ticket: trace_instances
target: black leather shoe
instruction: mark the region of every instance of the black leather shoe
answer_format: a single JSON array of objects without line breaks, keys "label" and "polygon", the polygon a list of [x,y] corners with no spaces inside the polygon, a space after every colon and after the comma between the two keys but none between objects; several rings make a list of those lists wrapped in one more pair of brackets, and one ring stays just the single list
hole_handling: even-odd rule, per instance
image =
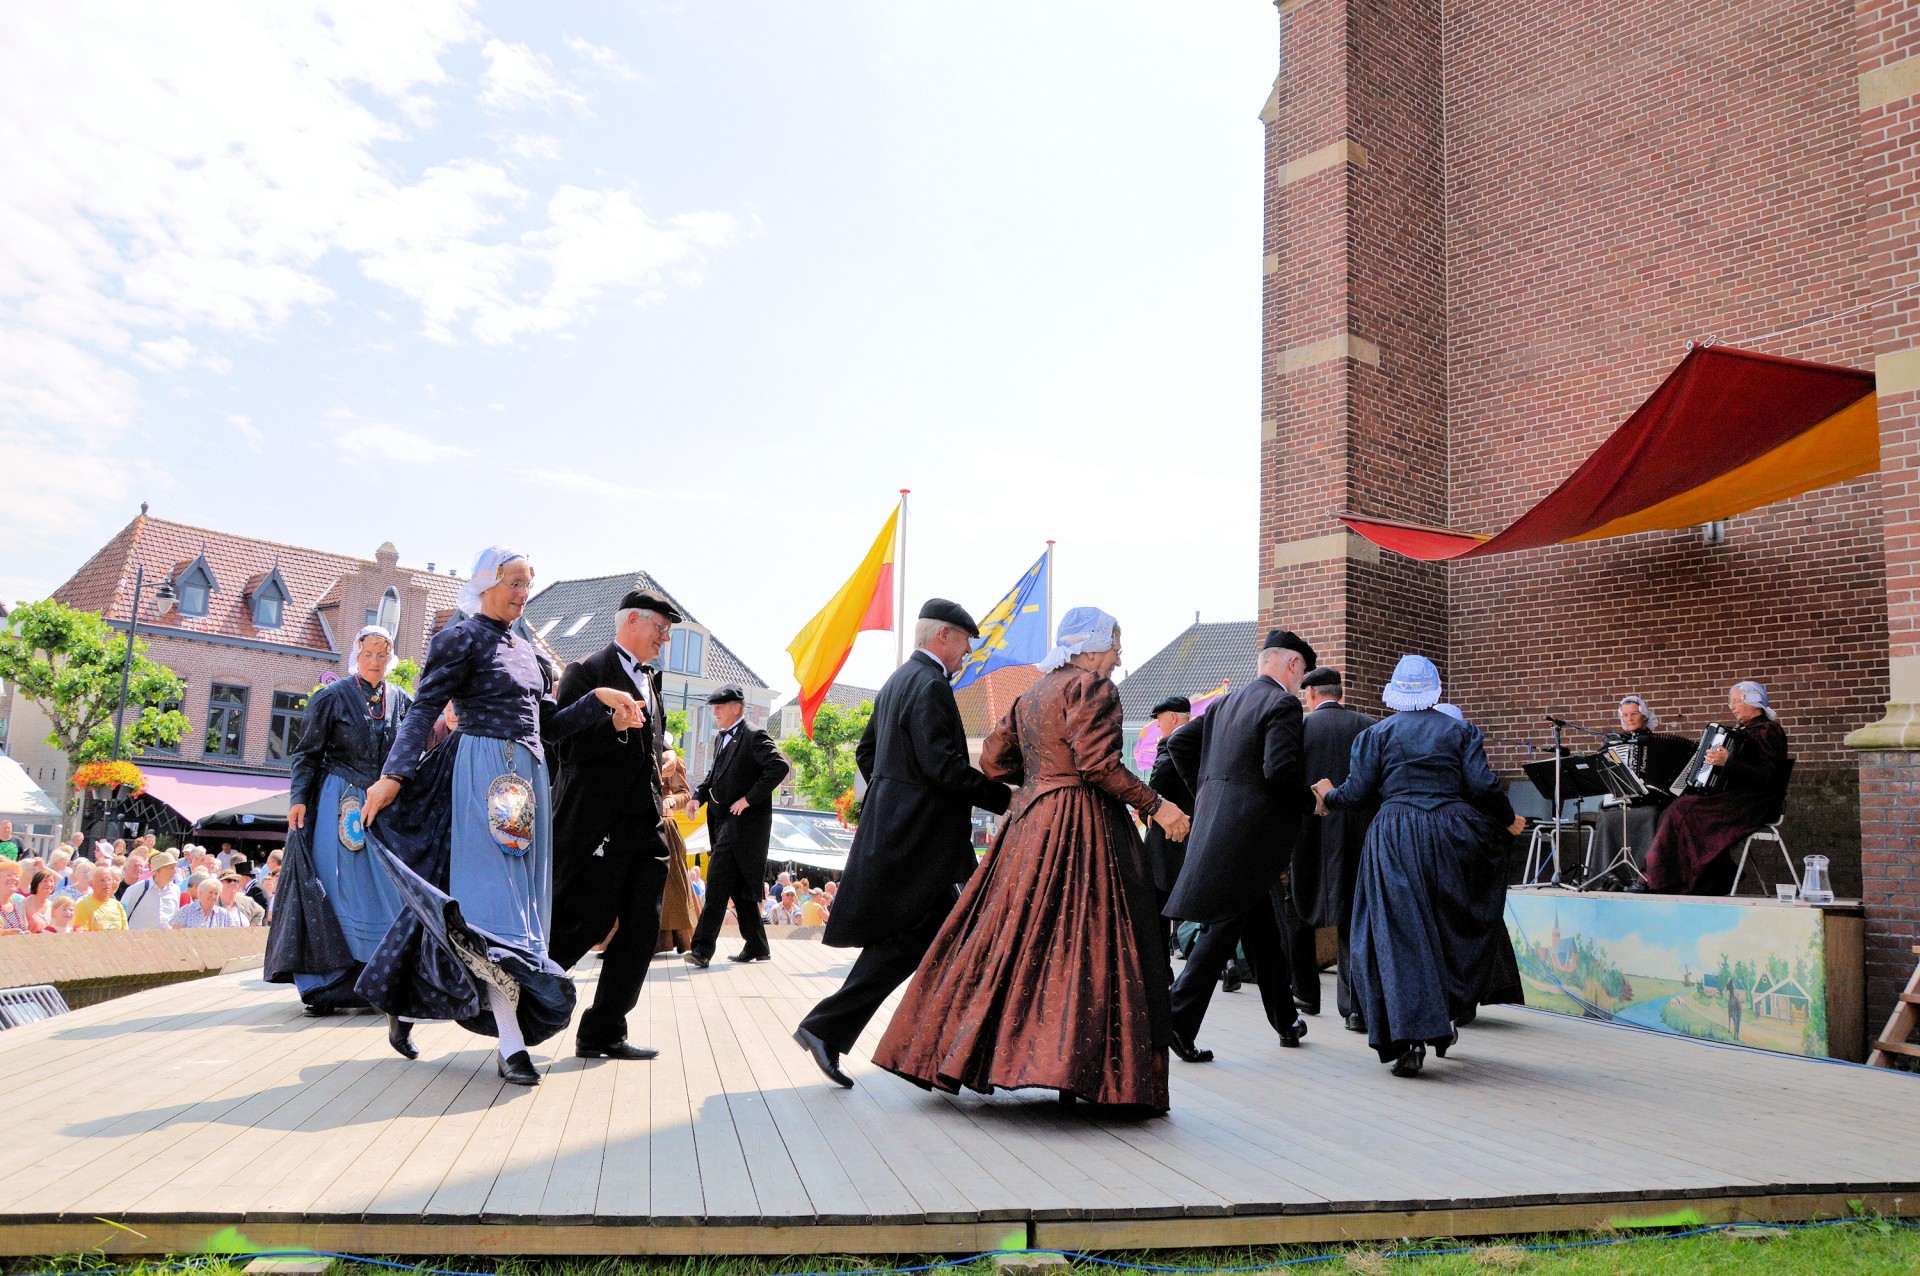
[{"label": "black leather shoe", "polygon": [[1641,882],[1635,881],[1626,886],[1623,890],[1627,893],[1649,893],[1650,889],[1647,885]]},{"label": "black leather shoe", "polygon": [[332,1016],[335,1012],[335,1007],[322,1004],[315,1004],[305,1006],[304,1013],[305,1017],[319,1018]]},{"label": "black leather shoe", "polygon": [[506,1058],[501,1058],[496,1054],[498,1076],[510,1084],[522,1086],[537,1086],[540,1082],[540,1076],[531,1061],[527,1051],[521,1050]]},{"label": "black leather shoe", "polygon": [[1296,1009],[1303,1014],[1317,1016],[1322,1012],[1318,1002],[1309,1001],[1296,994],[1293,999]]},{"label": "black leather shoe", "polygon": [[1308,1026],[1303,1018],[1297,1017],[1291,1029],[1279,1031],[1280,1044],[1286,1048],[1297,1048],[1308,1031]]},{"label": "black leather shoe", "polygon": [[390,1046],[403,1057],[410,1060],[418,1059],[419,1050],[410,1040],[411,1024],[393,1015],[389,1015],[387,1036]]},{"label": "black leather shoe", "polygon": [[763,951],[744,950],[731,956],[729,960],[734,963],[747,963],[759,961],[771,961],[771,949]]},{"label": "black leather shoe", "polygon": [[1367,1031],[1363,1016],[1356,1012],[1345,1016],[1344,1025],[1349,1032],[1363,1033]]},{"label": "black leather shoe", "polygon": [[1240,975],[1230,966],[1222,977],[1222,992],[1233,993],[1240,991],[1243,985],[1243,981]]},{"label": "black leather shoe", "polygon": [[1458,1026],[1453,1026],[1448,1040],[1444,1043],[1435,1045],[1435,1052],[1438,1058],[1446,1058],[1449,1049],[1458,1043],[1460,1037]]},{"label": "black leather shoe", "polygon": [[585,1059],[607,1058],[618,1060],[641,1061],[655,1059],[659,1053],[657,1049],[634,1046],[624,1040],[604,1046],[595,1046],[576,1040],[576,1056]]},{"label": "black leather shoe", "polygon": [[1202,1063],[1212,1061],[1215,1053],[1210,1050],[1198,1048],[1189,1040],[1177,1031],[1172,1034],[1172,1050],[1182,1060],[1191,1063]]},{"label": "black leather shoe", "polygon": [[813,1061],[827,1079],[840,1087],[850,1089],[856,1084],[839,1066],[839,1054],[815,1034],[801,1026],[793,1033],[793,1040],[808,1052]]},{"label": "black leather shoe", "polygon": [[1414,1043],[1407,1046],[1392,1067],[1392,1075],[1399,1077],[1413,1077],[1418,1075],[1424,1063],[1425,1047],[1424,1043]]},{"label": "black leather shoe", "polygon": [[688,951],[683,958],[686,963],[697,968],[707,968],[710,964],[711,958],[694,951]]}]

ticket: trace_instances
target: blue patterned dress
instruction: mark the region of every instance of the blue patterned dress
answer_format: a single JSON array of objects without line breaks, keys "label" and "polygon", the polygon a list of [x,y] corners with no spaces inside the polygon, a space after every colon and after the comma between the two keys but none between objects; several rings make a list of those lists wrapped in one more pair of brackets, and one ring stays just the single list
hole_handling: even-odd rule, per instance
[{"label": "blue patterned dress", "polygon": [[[454,1019],[476,1034],[500,1035],[478,980],[513,989],[520,1028],[529,1046],[553,1036],[571,1021],[575,995],[572,981],[547,955],[551,905],[551,802],[543,742],[564,738],[603,718],[609,711],[591,695],[560,711],[552,698],[553,672],[529,641],[488,616],[457,621],[432,639],[411,714],[402,725],[381,773],[404,781],[402,791],[367,830],[368,845],[389,872],[405,906],[367,963],[356,988],[370,1004],[388,1013],[418,1019]],[[536,815],[529,845],[515,850],[496,840],[489,825],[487,791],[494,778],[510,771],[532,784]],[[429,752],[423,752],[433,724],[451,701],[461,727]]]}]

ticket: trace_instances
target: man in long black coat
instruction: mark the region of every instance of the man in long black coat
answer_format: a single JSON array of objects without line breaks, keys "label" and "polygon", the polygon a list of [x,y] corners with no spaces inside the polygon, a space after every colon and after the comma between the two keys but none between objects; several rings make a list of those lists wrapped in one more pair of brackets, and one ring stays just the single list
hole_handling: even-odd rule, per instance
[{"label": "man in long black coat", "polygon": [[[1191,701],[1185,696],[1171,696],[1154,705],[1150,715],[1161,730],[1148,783],[1154,791],[1183,811],[1190,812],[1194,809],[1193,795],[1172,754],[1171,742],[1175,733],[1192,721]],[[1164,909],[1176,882],[1185,857],[1185,842],[1170,839],[1157,823],[1149,821],[1145,836],[1146,853],[1158,905]],[[1173,925],[1168,919],[1166,930],[1169,953],[1171,949]]]},{"label": "man in long black coat", "polygon": [[639,727],[616,731],[610,720],[568,737],[554,746],[559,764],[555,790],[553,931],[549,956],[566,970],[619,924],[604,953],[593,1005],[583,1014],[576,1036],[576,1054],[586,1058],[647,1059],[658,1051],[628,1044],[626,1016],[635,1006],[654,950],[668,869],[668,845],[663,835],[659,762],[665,725],[659,670],[649,667],[682,617],[669,600],[648,591],[630,591],[617,610],[615,642],[567,668],[555,693],[562,709],[602,686],[626,691],[645,706],[646,719]]},{"label": "man in long black coat", "polygon": [[923,605],[915,632],[916,651],[882,686],[855,755],[868,786],[847,867],[823,936],[825,945],[863,949],[842,987],[819,1003],[803,1020],[794,1036],[830,1080],[849,1089],[854,1083],[838,1066],[885,999],[914,973],[977,864],[971,841],[971,812],[976,806],[999,815],[1007,810],[1012,790],[970,765],[965,733],[949,680],[961,666],[979,632],[971,616],[953,602],[935,598]]},{"label": "man in long black coat", "polygon": [[1294,1006],[1287,940],[1281,929],[1271,892],[1285,872],[1302,817],[1313,809],[1303,764],[1302,711],[1295,693],[1301,678],[1316,665],[1312,647],[1290,631],[1269,631],[1257,660],[1258,677],[1215,704],[1203,718],[1197,772],[1187,777],[1197,797],[1184,866],[1164,912],[1167,917],[1206,923],[1172,989],[1174,1053],[1192,1063],[1213,1057],[1194,1044],[1217,980],[1239,944],[1255,974],[1266,1015],[1285,1046],[1297,1046],[1307,1027]]},{"label": "man in long black coat", "polygon": [[[1366,1031],[1352,984],[1350,944],[1353,899],[1360,854],[1373,810],[1329,811],[1325,816],[1302,818],[1290,870],[1291,906],[1307,927],[1336,927],[1338,936],[1337,1007],[1350,1031]],[[1341,674],[1332,668],[1317,668],[1303,678],[1305,771],[1309,784],[1323,778],[1342,785],[1350,773],[1353,741],[1377,720],[1345,706]]]},{"label": "man in long black coat", "polygon": [[733,904],[744,947],[730,959],[742,963],[772,959],[761,911],[766,899],[766,866],[772,826],[772,796],[791,768],[767,732],[744,723],[744,694],[730,685],[708,696],[719,732],[709,773],[693,793],[695,805],[708,807],[707,824],[711,847],[704,902],[685,960],[700,968],[710,964],[729,901]]}]

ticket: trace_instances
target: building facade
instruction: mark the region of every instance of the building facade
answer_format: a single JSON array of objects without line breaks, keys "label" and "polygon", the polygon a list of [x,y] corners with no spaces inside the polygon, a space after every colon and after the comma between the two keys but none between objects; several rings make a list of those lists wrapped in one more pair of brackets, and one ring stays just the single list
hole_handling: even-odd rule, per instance
[{"label": "building facade", "polygon": [[[1367,708],[1402,651],[1433,655],[1455,700],[1494,740],[1537,741],[1544,713],[1605,725],[1621,693],[1645,695],[1675,734],[1697,735],[1742,677],[1767,684],[1798,761],[1788,808],[1788,847],[1830,854],[1842,892],[1863,891],[1869,905],[1870,1015],[1883,1015],[1920,939],[1918,731],[1910,729],[1920,689],[1920,542],[1907,533],[1920,514],[1912,470],[1920,439],[1920,146],[1920,21],[1911,5],[1872,0],[1740,0],[1724,7],[1644,0],[1598,9],[1561,0],[1419,0],[1389,8],[1331,0],[1278,0],[1282,70],[1267,100],[1259,616],[1304,632],[1349,678]],[[1328,516],[1337,509],[1482,532],[1497,531],[1572,472],[1700,339],[1878,371],[1882,473],[1731,519],[1721,541],[1687,529],[1446,564],[1412,563],[1351,536]],[[1519,750],[1495,744],[1496,764],[1515,769]]]}]

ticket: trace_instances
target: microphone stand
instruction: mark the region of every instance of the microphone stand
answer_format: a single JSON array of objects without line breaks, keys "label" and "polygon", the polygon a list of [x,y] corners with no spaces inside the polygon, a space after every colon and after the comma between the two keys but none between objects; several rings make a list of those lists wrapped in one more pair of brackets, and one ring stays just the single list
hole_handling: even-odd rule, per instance
[{"label": "microphone stand", "polygon": [[1553,872],[1550,883],[1553,887],[1574,890],[1580,889],[1563,881],[1561,842],[1565,827],[1562,770],[1565,751],[1563,744],[1563,732],[1568,728],[1590,735],[1600,736],[1604,734],[1549,713],[1545,718],[1553,727],[1554,789],[1553,834]]}]

